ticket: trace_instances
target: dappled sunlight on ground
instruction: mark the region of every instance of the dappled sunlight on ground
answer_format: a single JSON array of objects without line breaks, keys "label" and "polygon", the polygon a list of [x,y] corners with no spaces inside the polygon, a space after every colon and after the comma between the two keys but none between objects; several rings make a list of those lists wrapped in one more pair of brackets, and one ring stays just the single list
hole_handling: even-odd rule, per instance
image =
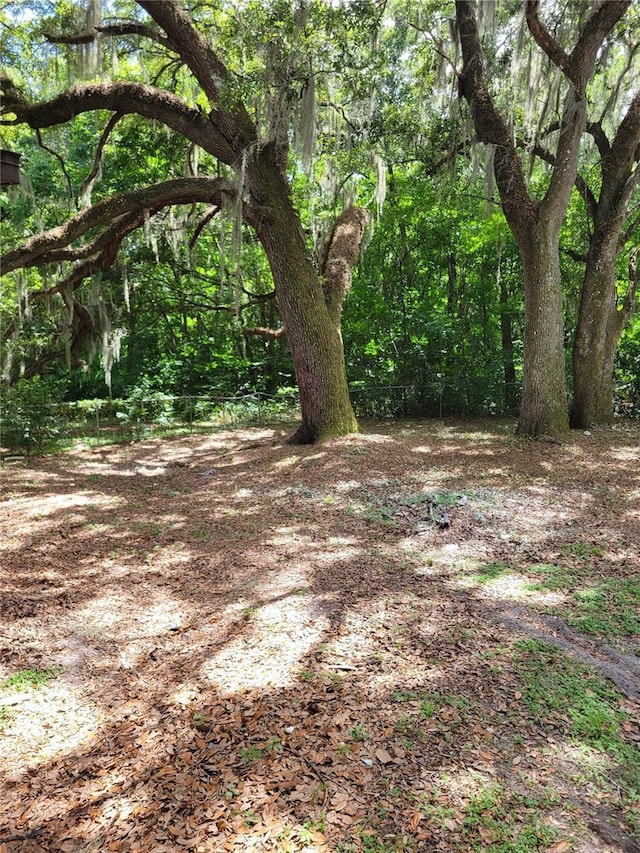
[{"label": "dappled sunlight on ground", "polygon": [[[284,446],[278,429],[248,429],[88,450],[6,466],[2,526],[0,677],[55,668],[51,680],[37,688],[0,688],[0,835],[26,835],[10,853],[229,851],[326,851],[404,850],[465,851],[513,841],[524,826],[542,851],[564,841],[610,850],[585,824],[593,803],[605,804],[625,834],[632,832],[615,786],[616,762],[595,745],[572,735],[568,710],[534,712],[525,702],[518,642],[525,637],[583,651],[604,678],[614,658],[601,652],[599,635],[581,636],[567,625],[588,625],[595,605],[608,617],[606,641],[620,658],[638,645],[632,614],[640,561],[638,494],[628,475],[640,466],[637,430],[570,434],[564,446],[517,440],[506,422],[375,422],[362,424],[364,432],[314,448]],[[631,694],[625,736],[640,743]],[[574,797],[573,811],[561,811],[548,792]]]},{"label": "dappled sunlight on ground", "polygon": [[479,597],[489,600],[500,599],[507,601],[526,601],[529,605],[551,607],[562,604],[566,599],[566,595],[555,592],[546,592],[533,588],[531,580],[514,574],[507,573],[499,577],[485,577],[481,574],[465,574],[460,576],[456,582],[462,587],[474,588]]}]

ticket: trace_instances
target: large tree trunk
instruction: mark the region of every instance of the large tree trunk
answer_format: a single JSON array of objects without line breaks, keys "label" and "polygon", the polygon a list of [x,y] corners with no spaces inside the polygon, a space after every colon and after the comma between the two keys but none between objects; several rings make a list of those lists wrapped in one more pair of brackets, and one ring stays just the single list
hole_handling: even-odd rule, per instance
[{"label": "large tree trunk", "polygon": [[630,263],[629,287],[623,305],[618,308],[616,294],[616,260],[618,252],[617,238],[618,230],[607,227],[606,239],[599,239],[598,233],[594,234],[586,265],[573,350],[573,400],[571,412],[571,427],[584,429],[593,425],[611,423],[613,419],[613,376],[616,350],[620,337],[633,308],[637,283],[635,272],[635,253]]},{"label": "large tree trunk", "polygon": [[339,297],[339,309],[328,299],[306,243],[299,219],[291,203],[288,186],[277,165],[264,154],[252,182],[253,206],[248,218],[254,226],[267,255],[274,280],[277,299],[291,352],[301,402],[302,424],[289,441],[293,443],[311,443],[358,431],[358,427],[349,396],[340,324],[341,304],[345,294]]},{"label": "large tree trunk", "polygon": [[621,328],[618,332],[615,284],[616,247],[608,240],[609,245],[597,247],[592,243],[586,266],[574,343],[573,356],[573,401],[571,413],[571,425],[575,428],[586,428],[597,423],[610,423],[613,417],[613,369],[616,348]]},{"label": "large tree trunk", "polygon": [[525,324],[524,345],[528,367],[524,370],[521,413],[517,428],[517,434],[534,436],[567,432],[569,428],[567,412],[565,358],[562,301],[562,289],[559,262],[557,229],[544,221],[532,225],[526,245],[523,240],[520,246],[524,263]]},{"label": "large tree trunk", "polygon": [[616,288],[616,258],[634,231],[633,222],[623,234],[630,201],[640,182],[639,150],[640,140],[640,90],[635,95],[610,145],[601,130],[594,136],[601,154],[601,185],[598,199],[586,192],[587,210],[594,222],[582,287],[579,316],[575,334],[573,354],[573,374],[574,394],[570,424],[576,428],[585,428],[597,423],[610,423],[613,418],[613,376],[615,355],[618,341],[634,307],[637,283],[636,251],[632,252],[629,268],[629,284],[623,304],[618,307]]}]

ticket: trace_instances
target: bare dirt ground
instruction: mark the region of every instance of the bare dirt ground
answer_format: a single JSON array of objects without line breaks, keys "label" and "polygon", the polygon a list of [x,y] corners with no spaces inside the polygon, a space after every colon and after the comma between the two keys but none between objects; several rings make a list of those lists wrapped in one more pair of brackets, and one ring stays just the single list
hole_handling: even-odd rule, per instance
[{"label": "bare dirt ground", "polygon": [[[640,564],[640,426],[572,433],[560,445],[513,438],[512,422],[363,422],[361,434],[317,447],[287,447],[283,428],[255,428],[89,449],[2,466],[0,637],[0,853],[87,851],[467,851],[638,851],[638,804],[619,781],[620,759],[576,724],[576,712],[560,703],[535,706],[531,684],[540,655],[561,673],[582,673],[587,697],[595,675],[609,684],[626,749],[638,751],[640,682],[638,631]],[[5,686],[7,679],[26,670],[50,671],[54,677],[38,688]],[[632,598],[616,605],[620,583]],[[585,610],[591,590],[600,604]]]}]

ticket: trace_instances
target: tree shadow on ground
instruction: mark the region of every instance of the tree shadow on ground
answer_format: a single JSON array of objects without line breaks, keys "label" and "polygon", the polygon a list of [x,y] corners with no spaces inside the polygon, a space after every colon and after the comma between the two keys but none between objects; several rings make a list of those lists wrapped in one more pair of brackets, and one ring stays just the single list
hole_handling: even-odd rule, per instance
[{"label": "tree shadow on ground", "polygon": [[[20,667],[62,664],[64,673],[8,723],[7,738],[18,733],[16,760],[5,762],[2,835],[40,834],[11,844],[11,851],[150,850],[468,850],[530,839],[529,850],[544,849],[568,836],[588,838],[585,814],[590,801],[612,811],[611,827],[626,817],[627,804],[602,792],[598,774],[615,774],[617,760],[577,741],[562,718],[542,727],[522,703],[523,676],[513,628],[494,618],[476,588],[460,587],[459,578],[497,560],[543,555],[572,540],[596,544],[606,534],[610,549],[628,549],[638,514],[622,478],[638,451],[632,435],[588,445],[580,436],[566,448],[518,442],[500,432],[451,423],[376,426],[376,432],[314,448],[283,448],[268,429],[176,440],[36,461],[15,474],[9,536],[5,543],[3,654],[7,676]],[[452,527],[440,530],[416,495],[451,498]],[[593,507],[615,499],[620,510],[603,529],[593,527]],[[57,742],[47,725],[63,733]]]}]

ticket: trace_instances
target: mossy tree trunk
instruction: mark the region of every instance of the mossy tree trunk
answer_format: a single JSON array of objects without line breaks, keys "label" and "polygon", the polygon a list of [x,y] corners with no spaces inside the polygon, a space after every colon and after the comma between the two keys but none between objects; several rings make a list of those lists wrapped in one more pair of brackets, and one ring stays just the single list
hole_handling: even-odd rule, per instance
[{"label": "mossy tree trunk", "polygon": [[[255,171],[249,170],[249,184],[253,201],[247,212],[248,219],[254,227],[269,260],[284,329],[291,351],[301,404],[302,424],[289,441],[296,443],[311,443],[357,431],[357,423],[349,398],[341,330],[342,304],[350,285],[352,264],[347,263],[347,279],[338,293],[329,286],[329,278],[316,268],[297,214],[293,208],[286,181],[271,150],[267,148],[260,158]],[[362,232],[354,232],[352,244],[355,252],[354,264],[361,246]]]},{"label": "mossy tree trunk", "polygon": [[547,434],[554,435],[568,431],[564,335],[562,303],[563,299],[556,226],[544,221],[531,224],[527,240],[520,245],[524,263],[524,299],[525,303],[524,346],[527,359],[522,391],[523,403],[517,428],[517,434],[535,436]]},{"label": "mossy tree trunk", "polygon": [[637,231],[638,219],[630,223],[625,230],[630,201],[640,182],[640,91],[635,94],[612,142],[608,141],[601,126],[597,126],[594,134],[601,156],[601,177],[598,198],[585,186],[584,191],[587,212],[593,223],[581,293],[580,307],[573,348],[573,400],[570,425],[577,428],[587,428],[594,424],[611,422],[613,418],[613,374],[617,345],[635,305],[637,282],[637,250],[632,251],[629,263],[629,281],[625,297],[619,302],[616,285],[617,275],[616,268],[618,256]]}]

